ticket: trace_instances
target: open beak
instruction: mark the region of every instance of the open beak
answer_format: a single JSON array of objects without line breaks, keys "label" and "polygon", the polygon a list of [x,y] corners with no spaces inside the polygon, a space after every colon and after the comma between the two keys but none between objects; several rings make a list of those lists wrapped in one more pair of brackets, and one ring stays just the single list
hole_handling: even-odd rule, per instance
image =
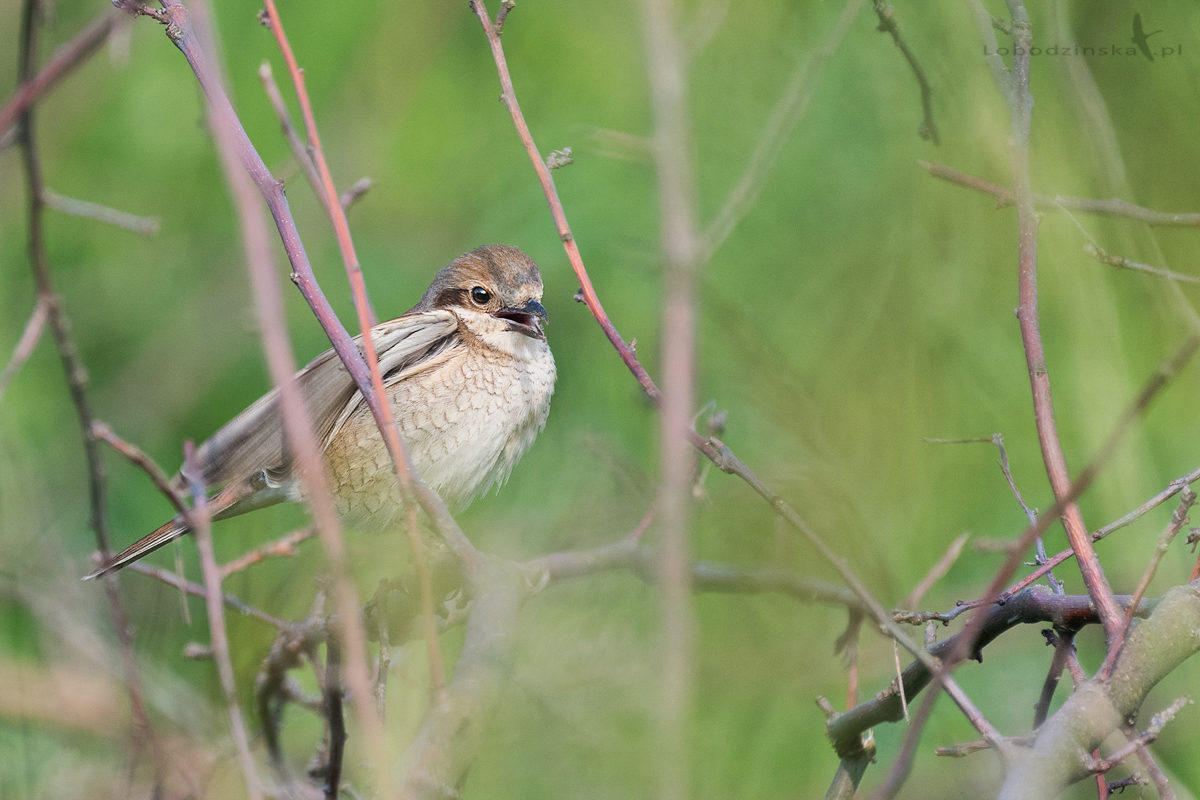
[{"label": "open beak", "polygon": [[530,299],[521,307],[506,307],[493,312],[494,317],[507,320],[510,324],[510,329],[534,338],[545,338],[544,327],[548,320],[548,313],[538,300]]}]

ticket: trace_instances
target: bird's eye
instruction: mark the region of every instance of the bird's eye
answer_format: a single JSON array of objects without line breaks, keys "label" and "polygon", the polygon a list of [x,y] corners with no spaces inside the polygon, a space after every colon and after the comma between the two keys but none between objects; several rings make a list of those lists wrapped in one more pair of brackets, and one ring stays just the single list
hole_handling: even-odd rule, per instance
[{"label": "bird's eye", "polygon": [[473,302],[480,306],[484,306],[490,301],[491,297],[490,293],[484,288],[480,286],[476,286],[470,290],[470,295]]}]

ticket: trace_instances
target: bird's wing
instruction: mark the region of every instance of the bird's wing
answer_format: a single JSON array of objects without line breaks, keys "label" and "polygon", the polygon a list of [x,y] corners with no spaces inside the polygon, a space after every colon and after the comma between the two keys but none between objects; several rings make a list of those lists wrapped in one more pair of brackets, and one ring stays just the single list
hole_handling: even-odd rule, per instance
[{"label": "bird's wing", "polygon": [[[265,471],[269,477],[283,477],[290,471],[291,457],[287,444],[279,402],[279,391],[276,387],[220,429],[197,450],[196,457],[206,485],[215,487]],[[413,370],[451,346],[457,339],[458,318],[444,309],[410,313],[376,326],[371,332],[383,378]],[[361,400],[357,387],[332,348],[317,357],[299,372],[295,378],[306,404],[318,442],[325,443],[337,425]],[[355,337],[355,342],[361,346],[361,337]]]}]

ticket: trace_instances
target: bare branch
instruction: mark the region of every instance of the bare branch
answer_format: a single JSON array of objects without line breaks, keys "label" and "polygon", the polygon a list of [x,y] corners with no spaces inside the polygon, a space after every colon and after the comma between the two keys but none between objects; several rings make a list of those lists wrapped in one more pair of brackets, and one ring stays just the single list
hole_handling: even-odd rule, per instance
[{"label": "bare branch", "polygon": [[125,229],[142,236],[152,236],[158,233],[160,226],[159,218],[141,216],[121,211],[99,204],[62,196],[47,189],[42,193],[47,206],[61,212],[74,216],[91,219],[102,223]]},{"label": "bare branch", "polygon": [[262,800],[262,792],[238,700],[225,623],[220,571],[215,559],[211,530],[211,518],[208,510],[206,489],[200,476],[201,472],[195,462],[194,449],[190,441],[185,446],[185,464],[183,473],[189,482],[194,506],[186,513],[197,544],[206,593],[205,597],[212,652],[223,691],[232,737],[248,796],[252,800]]},{"label": "bare branch", "polygon": [[1123,257],[1115,256],[1108,253],[1095,245],[1085,245],[1083,251],[1101,263],[1120,269],[1127,269],[1155,275],[1174,281],[1190,283],[1200,283],[1200,276],[1187,274],[1130,260]]},{"label": "bare branch", "polygon": [[296,553],[296,545],[314,536],[316,532],[314,527],[311,526],[294,531],[267,544],[252,550],[221,566],[221,575],[223,580],[230,575],[243,570],[270,557],[294,557]]},{"label": "bare branch", "polygon": [[34,102],[46,92],[88,59],[106,40],[116,25],[122,21],[124,15],[113,9],[108,9],[56,53],[46,65],[35,74],[31,70],[22,75],[20,85],[16,93],[0,111],[0,133],[5,132],[23,112],[31,108]]},{"label": "bare branch", "polygon": [[939,145],[940,141],[934,119],[932,105],[932,88],[927,76],[901,34],[896,20],[894,7],[880,0],[873,0],[874,10],[879,19],[878,30],[890,34],[895,44],[901,52],[916,77],[920,89],[923,115],[923,120],[918,132],[921,138],[929,140],[935,145]]},{"label": "bare branch", "polygon": [[[1117,198],[1102,200],[1065,195],[1033,194],[1033,201],[1037,208],[1048,210],[1073,210],[1103,216],[1125,218],[1141,222],[1152,227],[1200,227],[1200,213],[1181,213],[1161,212],[1139,206]],[[994,197],[998,207],[1011,206],[1015,204],[1014,194],[1012,190],[978,177],[957,171],[943,164],[923,161],[918,161],[919,165],[935,177]]]},{"label": "bare branch", "polygon": [[317,316],[346,367],[360,387],[369,405],[378,406],[377,398],[372,396],[365,366],[351,337],[343,328],[317,284],[280,184],[272,177],[247,136],[219,80],[210,47],[202,45],[186,11],[178,0],[165,0],[163,14],[167,35],[186,57],[208,100],[209,118],[225,175],[230,183],[243,227],[243,242],[268,363],[273,381],[280,387],[280,404],[288,439],[299,464],[306,495],[325,548],[332,576],[338,623],[347,653],[347,677],[368,747],[382,747],[381,726],[369,697],[369,677],[365,654],[366,644],[355,587],[347,574],[345,548],[340,525],[320,462],[319,450],[293,377],[296,368],[288,342],[281,294],[274,274],[271,240],[254,197],[256,186],[269,206],[294,270],[294,280]]},{"label": "bare branch", "polygon": [[[163,583],[187,594],[206,599],[208,594],[204,586],[187,580],[177,573],[141,562],[132,562],[127,568]],[[290,628],[292,624],[248,604],[231,593],[223,592],[221,596],[223,604],[242,615],[253,617],[276,628]]]},{"label": "bare branch", "polygon": [[0,372],[0,398],[5,389],[31,355],[39,342],[49,317],[50,309],[49,299],[39,297],[27,322],[9,360]]}]

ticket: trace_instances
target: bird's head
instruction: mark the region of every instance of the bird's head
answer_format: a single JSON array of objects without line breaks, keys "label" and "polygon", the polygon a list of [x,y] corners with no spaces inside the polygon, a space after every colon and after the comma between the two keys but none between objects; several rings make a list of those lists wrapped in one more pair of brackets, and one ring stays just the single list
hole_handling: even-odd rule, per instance
[{"label": "bird's head", "polygon": [[541,275],[535,263],[518,248],[504,245],[486,245],[460,256],[440,270],[422,299],[412,310],[421,311],[442,308],[458,312],[466,311],[486,314],[505,323],[507,329],[535,339],[545,339],[544,327],[548,319],[547,313],[541,302],[543,290]]}]

